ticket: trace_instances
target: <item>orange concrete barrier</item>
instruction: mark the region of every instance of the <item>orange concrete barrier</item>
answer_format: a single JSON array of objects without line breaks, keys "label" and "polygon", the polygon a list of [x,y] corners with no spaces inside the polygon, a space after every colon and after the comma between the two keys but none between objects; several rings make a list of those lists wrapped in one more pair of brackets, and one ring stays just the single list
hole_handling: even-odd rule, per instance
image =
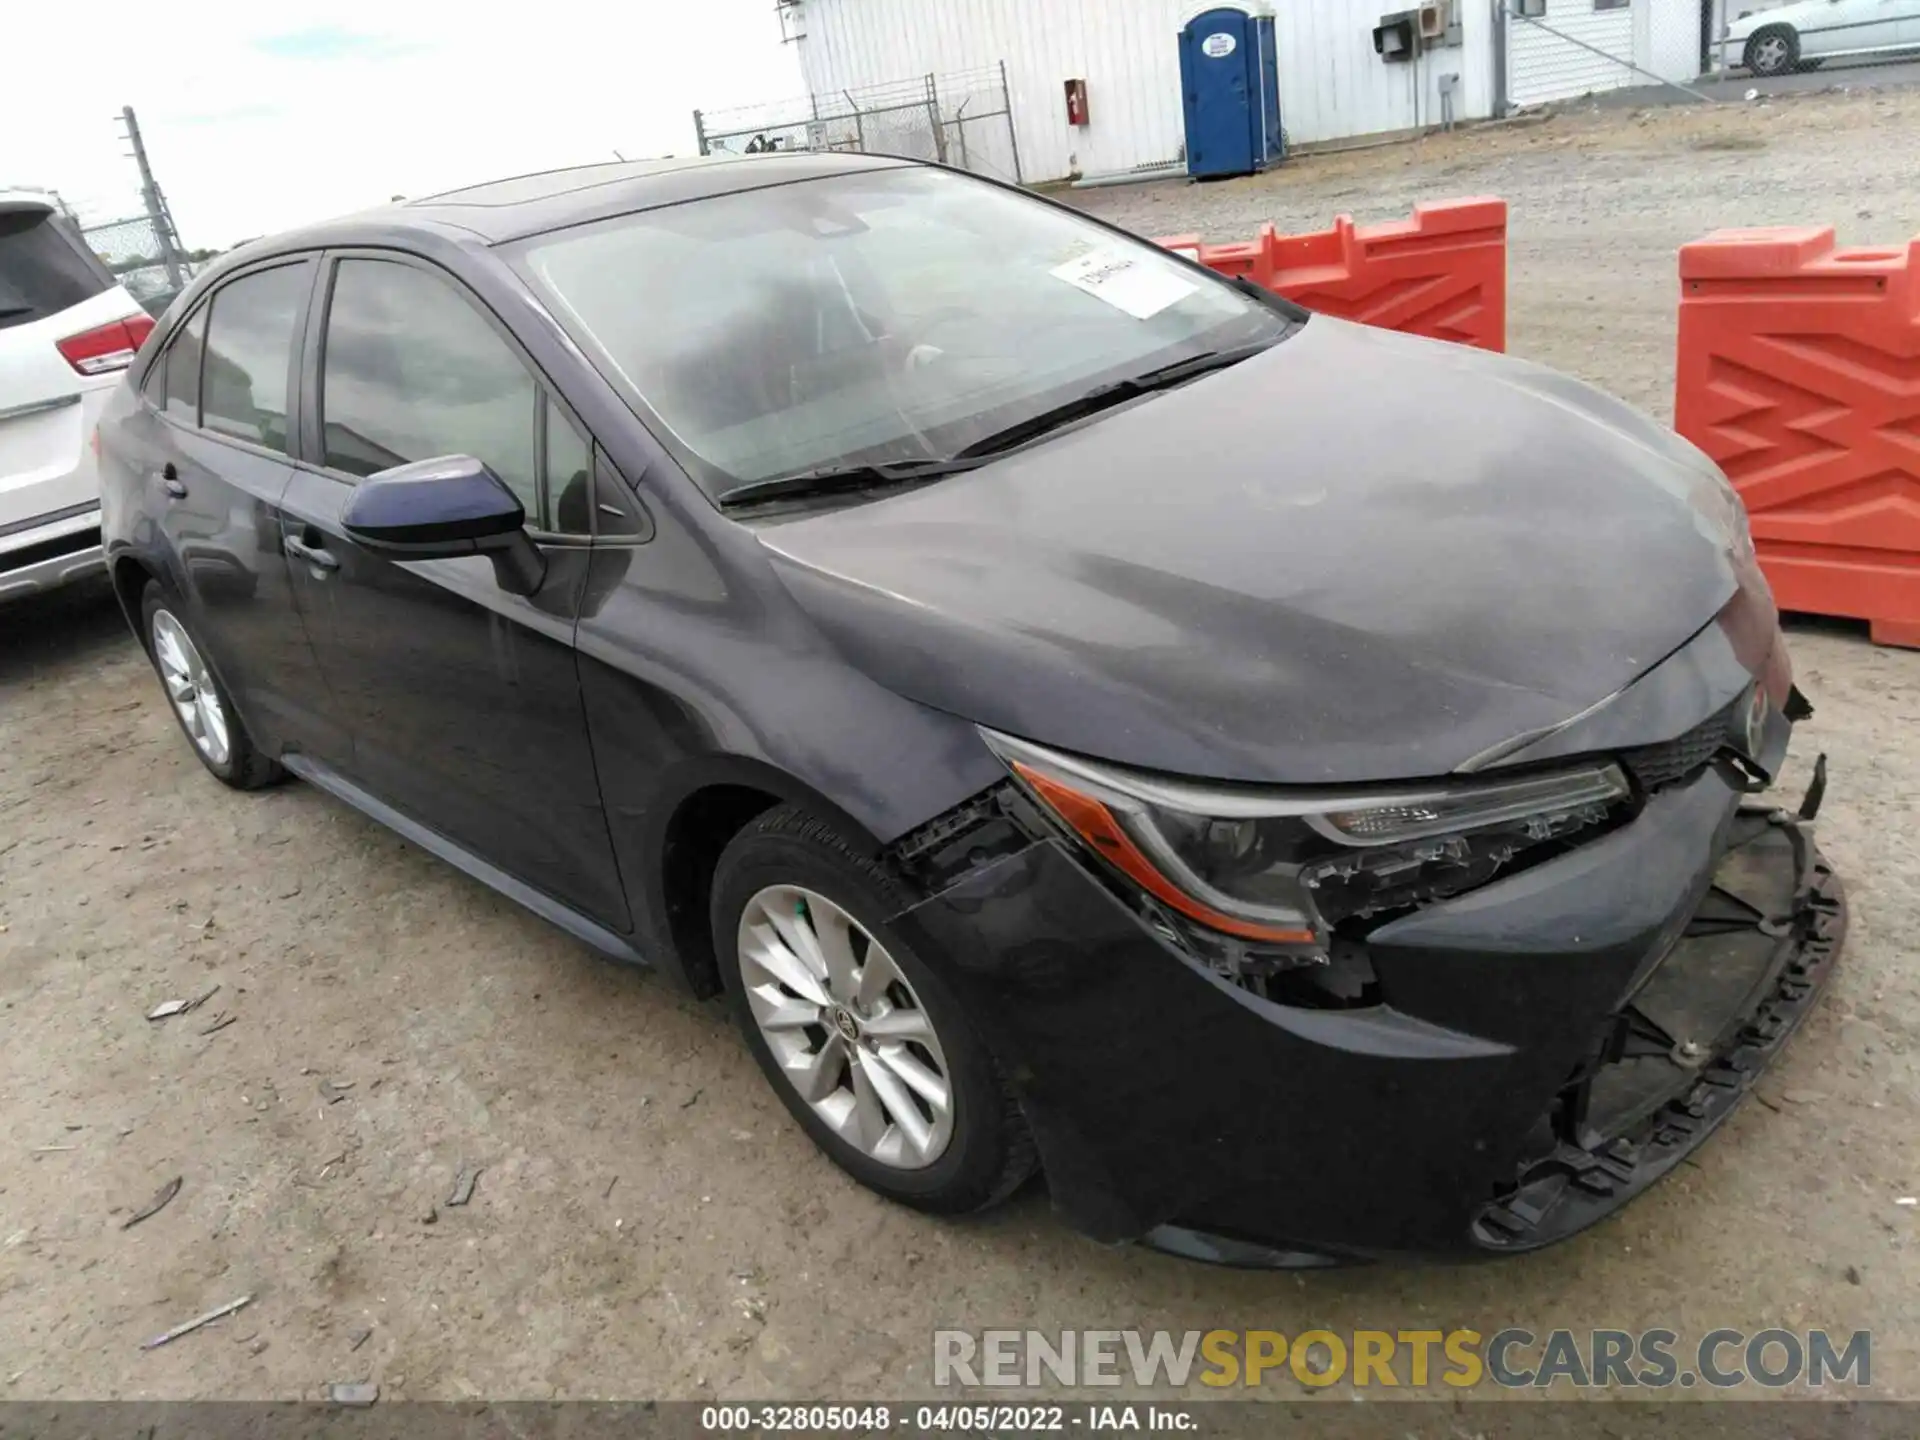
[{"label": "orange concrete barrier", "polygon": [[1505,350],[1507,202],[1496,198],[1474,198],[1419,205],[1411,219],[1357,228],[1349,215],[1337,216],[1331,230],[1295,235],[1281,235],[1268,223],[1252,241],[1208,245],[1195,235],[1162,238],[1157,242],[1229,277],[1244,276],[1310,309],[1375,326],[1501,351]]},{"label": "orange concrete barrier", "polygon": [[1761,564],[1781,609],[1867,619],[1878,643],[1920,647],[1920,239],[1898,247],[1836,249],[1830,226],[1719,231],[1681,248],[1675,428],[1719,463],[1744,498]]}]

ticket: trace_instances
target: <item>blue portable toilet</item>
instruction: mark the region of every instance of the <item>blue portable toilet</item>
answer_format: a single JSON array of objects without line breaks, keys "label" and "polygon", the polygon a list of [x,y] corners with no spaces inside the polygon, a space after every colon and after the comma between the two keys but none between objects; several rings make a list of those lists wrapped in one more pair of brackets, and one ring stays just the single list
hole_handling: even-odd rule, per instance
[{"label": "blue portable toilet", "polygon": [[1179,35],[1188,172],[1198,179],[1257,173],[1284,158],[1284,134],[1280,116],[1273,12],[1265,0],[1210,0],[1191,12]]}]

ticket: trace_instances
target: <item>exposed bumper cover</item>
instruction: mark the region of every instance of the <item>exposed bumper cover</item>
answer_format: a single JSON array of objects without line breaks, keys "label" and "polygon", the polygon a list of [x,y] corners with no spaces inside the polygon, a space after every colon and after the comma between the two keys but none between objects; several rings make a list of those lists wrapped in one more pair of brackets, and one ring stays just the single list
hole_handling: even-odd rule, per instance
[{"label": "exposed bumper cover", "polygon": [[1226,1263],[1292,1265],[1400,1254],[1482,1256],[1534,1248],[1585,1228],[1658,1179],[1722,1120],[1809,1009],[1833,967],[1845,924],[1840,887],[1798,819],[1749,809],[1715,770],[1652,798],[1634,822],[1561,858],[1383,926],[1367,942],[1384,1003],[1351,1010],[1275,1006],[1213,975],[1162,941],[1055,842],[1041,842],[975,871],[901,917],[919,942],[939,949],[1024,1099],[1056,1206],[1073,1226],[1109,1243],[1137,1239]]}]

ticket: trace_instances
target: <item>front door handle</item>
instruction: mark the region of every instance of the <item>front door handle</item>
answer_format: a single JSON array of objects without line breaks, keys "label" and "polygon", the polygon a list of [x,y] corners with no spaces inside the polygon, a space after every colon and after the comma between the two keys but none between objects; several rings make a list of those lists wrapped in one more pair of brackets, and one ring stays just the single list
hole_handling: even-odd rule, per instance
[{"label": "front door handle", "polygon": [[340,562],[336,557],[323,547],[312,545],[292,536],[284,538],[284,547],[287,553],[305,560],[316,568],[327,571],[338,570]]},{"label": "front door handle", "polygon": [[167,496],[173,499],[183,499],[187,497],[188,491],[184,483],[180,481],[176,467],[169,461],[160,473],[162,487]]}]

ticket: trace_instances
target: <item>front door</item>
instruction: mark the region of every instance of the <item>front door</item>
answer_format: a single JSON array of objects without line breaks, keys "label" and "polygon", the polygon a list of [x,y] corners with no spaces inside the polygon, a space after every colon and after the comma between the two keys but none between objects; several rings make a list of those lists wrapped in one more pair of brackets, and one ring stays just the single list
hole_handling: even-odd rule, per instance
[{"label": "front door", "polygon": [[[285,540],[296,588],[327,677],[354,729],[351,778],[379,799],[514,877],[616,931],[631,928],[589,746],[572,640],[590,552],[585,542],[555,530],[567,520],[566,481],[589,470],[588,444],[501,331],[451,279],[433,267],[392,258],[345,256],[332,260],[323,343],[306,346],[317,419],[285,500]],[[358,478],[395,465],[445,454],[467,454],[484,461],[519,495],[547,564],[547,579],[531,598],[509,592],[484,557],[398,562],[373,554],[347,538],[340,516]],[[559,501],[546,505],[548,473]]]}]

